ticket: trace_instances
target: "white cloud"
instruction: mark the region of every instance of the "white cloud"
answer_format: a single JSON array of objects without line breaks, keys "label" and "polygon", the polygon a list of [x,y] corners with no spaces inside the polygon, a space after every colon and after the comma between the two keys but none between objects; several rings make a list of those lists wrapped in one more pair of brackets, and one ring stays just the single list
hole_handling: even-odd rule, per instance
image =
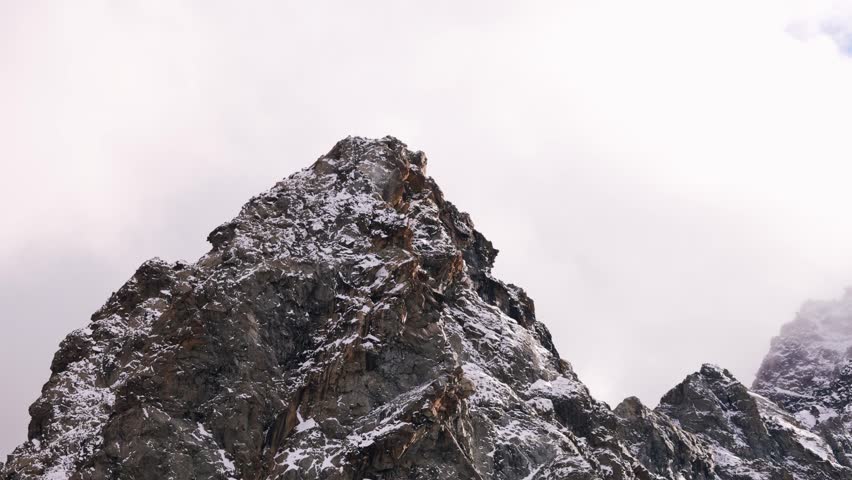
[{"label": "white cloud", "polygon": [[845,1],[819,1],[805,3],[799,11],[795,19],[789,24],[788,31],[793,35],[803,41],[821,40],[827,38],[834,42],[843,54],[852,55],[852,3]]}]

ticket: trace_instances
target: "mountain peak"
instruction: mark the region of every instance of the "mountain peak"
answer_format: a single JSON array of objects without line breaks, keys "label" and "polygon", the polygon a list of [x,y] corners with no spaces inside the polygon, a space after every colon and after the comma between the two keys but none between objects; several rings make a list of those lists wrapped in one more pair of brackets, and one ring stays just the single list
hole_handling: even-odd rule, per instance
[{"label": "mountain peak", "polygon": [[[352,478],[525,477],[547,462],[555,473],[570,463],[589,473],[602,471],[598,456],[616,456],[617,448],[583,427],[614,418],[588,392],[557,354],[546,328],[535,320],[533,303],[520,288],[502,283],[490,274],[497,251],[425,174],[426,156],[392,137],[373,140],[349,136],[308,167],[249,200],[234,219],[216,228],[208,237],[213,248],[192,265],[149,260],[95,313],[90,324],[68,335],[56,353],[50,379],[32,409],[28,440],[9,457],[0,478]],[[551,447],[573,433],[573,426],[597,446],[565,449]],[[518,445],[502,443],[507,434],[518,436]],[[570,416],[579,407],[585,412],[582,419]],[[619,459],[617,469],[630,469]]]},{"label": "mountain peak", "polygon": [[393,136],[388,135],[381,138],[370,138],[358,136],[349,136],[337,142],[328,153],[320,158],[332,161],[341,161],[355,163],[374,161],[388,165],[388,160],[398,159],[405,163],[410,164],[420,169],[425,175],[426,157],[422,151],[411,151],[404,142]]},{"label": "mountain peak", "polygon": [[193,264],[150,259],[84,325],[63,339],[40,397],[32,406],[28,437],[0,468],[1,480],[193,479],[343,480],[460,478],[506,480],[692,480],[762,478],[847,479],[851,476],[821,439],[771,401],[750,392],[726,370],[707,364],[668,393],[653,411],[630,397],[613,410],[595,399],[555,348],[548,329],[536,319],[533,301],[520,289],[491,275],[497,251],[425,173],[426,157],[393,137],[371,139],[347,137],[310,165],[249,200],[234,219],[217,227],[208,237],[213,248]]},{"label": "mountain peak", "polygon": [[852,291],[848,288],[843,296],[835,300],[806,302],[793,320],[782,327],[780,335],[772,339],[770,348],[761,365],[753,384],[754,390],[791,413],[802,425],[820,432],[830,443],[837,458],[845,465],[852,465],[848,459],[852,456],[852,378]]},{"label": "mountain peak", "polygon": [[728,370],[721,367],[715,364],[709,363],[703,363],[699,371],[702,376],[714,378],[719,378],[729,380],[735,380],[732,374]]}]

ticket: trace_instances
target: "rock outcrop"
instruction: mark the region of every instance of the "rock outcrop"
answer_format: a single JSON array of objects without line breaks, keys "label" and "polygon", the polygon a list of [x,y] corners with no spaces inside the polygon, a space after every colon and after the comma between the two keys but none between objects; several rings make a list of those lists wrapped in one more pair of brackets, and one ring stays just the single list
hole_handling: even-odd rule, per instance
[{"label": "rock outcrop", "polygon": [[617,407],[616,412],[627,421],[621,435],[631,452],[654,472],[666,478],[705,479],[817,479],[850,478],[852,472],[840,464],[825,440],[802,425],[791,415],[769,400],[750,391],[733,377],[728,371],[712,365],[704,365],[699,372],[690,375],[681,383],[664,395],[656,409],[650,411],[635,399],[628,399]]},{"label": "rock outcrop", "polygon": [[763,363],[752,386],[755,391],[772,400],[792,414],[806,427],[820,434],[829,444],[838,461],[852,467],[852,360],[852,291],[848,289],[843,297],[835,301],[811,301],[804,304],[795,319],[783,327],[780,335],[772,340],[770,350]]},{"label": "rock outcrop", "polygon": [[208,235],[213,249],[194,263],[147,261],[82,328],[70,334],[60,346],[40,398],[32,406],[28,438],[0,468],[0,479],[284,479],[376,480],[427,479],[574,480],[597,479],[852,479],[838,446],[812,432],[806,418],[785,412],[791,405],[761,388],[762,396],[750,392],[725,371],[708,365],[669,392],[653,411],[630,398],[613,410],[593,397],[556,350],[546,327],[536,319],[533,302],[520,288],[494,278],[490,272],[498,251],[443,194],[426,172],[426,157],[391,137],[375,140],[349,137],[311,165],[249,201],[237,216]]}]

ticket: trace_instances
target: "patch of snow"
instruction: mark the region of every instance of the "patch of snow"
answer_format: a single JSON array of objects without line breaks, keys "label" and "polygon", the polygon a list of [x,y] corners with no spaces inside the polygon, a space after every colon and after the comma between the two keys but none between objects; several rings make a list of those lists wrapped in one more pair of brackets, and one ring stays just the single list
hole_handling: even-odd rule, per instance
[{"label": "patch of snow", "polygon": [[296,432],[302,432],[310,430],[317,427],[317,423],[314,419],[310,418],[296,425]]}]

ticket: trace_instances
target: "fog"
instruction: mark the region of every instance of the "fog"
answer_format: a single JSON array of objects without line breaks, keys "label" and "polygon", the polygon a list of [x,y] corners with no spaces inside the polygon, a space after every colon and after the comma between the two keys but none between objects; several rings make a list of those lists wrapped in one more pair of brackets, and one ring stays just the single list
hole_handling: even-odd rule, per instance
[{"label": "fog", "polygon": [[832,298],[852,283],[852,142],[848,118],[852,105],[852,5],[827,1],[459,2],[301,2],[136,1],[0,1],[0,330],[0,456],[26,439],[27,409],[48,377],[51,356],[66,333],[85,324],[92,313],[149,257],[194,260],[206,251],[206,233],[235,214],[248,198],[310,163],[345,135],[396,136],[429,156],[429,171],[452,202],[471,214],[478,227],[500,250],[495,273],[525,288],[536,301],[538,317],[552,330],[559,353],[570,361],[595,396],[613,405],[632,394],[650,404],[705,361],[723,365],[749,385],[772,337],[806,298]]}]

